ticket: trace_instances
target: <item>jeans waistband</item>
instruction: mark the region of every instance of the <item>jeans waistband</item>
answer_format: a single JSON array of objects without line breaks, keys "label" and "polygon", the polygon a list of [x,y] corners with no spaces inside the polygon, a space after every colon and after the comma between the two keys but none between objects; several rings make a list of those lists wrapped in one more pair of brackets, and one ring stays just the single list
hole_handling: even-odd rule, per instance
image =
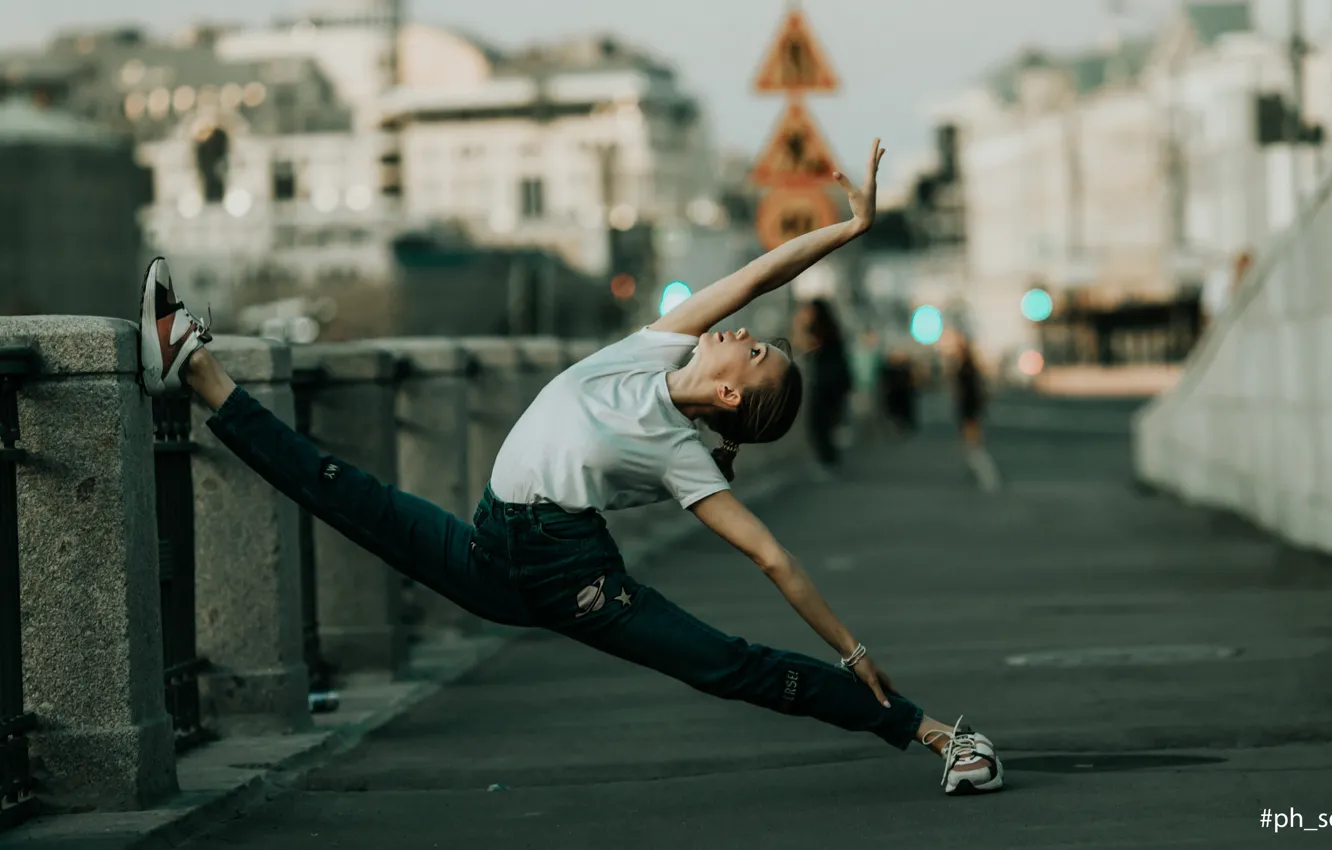
[{"label": "jeans waistband", "polygon": [[522,504],[505,502],[496,496],[488,483],[485,487],[482,502],[489,513],[497,513],[507,517],[525,517],[532,521],[555,520],[575,521],[584,518],[591,520],[600,519],[600,512],[590,508],[583,511],[572,513],[553,503]]}]

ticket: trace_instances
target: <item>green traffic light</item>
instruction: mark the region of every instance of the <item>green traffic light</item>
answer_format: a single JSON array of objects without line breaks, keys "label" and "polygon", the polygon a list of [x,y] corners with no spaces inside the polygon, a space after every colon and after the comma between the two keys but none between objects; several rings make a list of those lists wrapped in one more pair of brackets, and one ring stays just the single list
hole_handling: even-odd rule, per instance
[{"label": "green traffic light", "polygon": [[1021,309],[1024,317],[1035,322],[1040,322],[1049,318],[1053,311],[1053,304],[1051,296],[1044,289],[1036,288],[1024,294],[1021,303]]},{"label": "green traffic light", "polygon": [[692,295],[692,290],[687,284],[681,281],[674,281],[665,288],[662,294],[659,306],[659,315],[664,316]]}]

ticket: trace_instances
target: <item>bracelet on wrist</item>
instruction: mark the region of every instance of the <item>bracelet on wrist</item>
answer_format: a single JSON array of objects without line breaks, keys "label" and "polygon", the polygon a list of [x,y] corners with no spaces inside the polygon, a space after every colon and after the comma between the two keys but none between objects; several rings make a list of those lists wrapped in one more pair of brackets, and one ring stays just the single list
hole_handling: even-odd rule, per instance
[{"label": "bracelet on wrist", "polygon": [[847,657],[840,660],[840,666],[844,669],[850,670],[868,653],[863,644],[858,644],[851,654]]}]

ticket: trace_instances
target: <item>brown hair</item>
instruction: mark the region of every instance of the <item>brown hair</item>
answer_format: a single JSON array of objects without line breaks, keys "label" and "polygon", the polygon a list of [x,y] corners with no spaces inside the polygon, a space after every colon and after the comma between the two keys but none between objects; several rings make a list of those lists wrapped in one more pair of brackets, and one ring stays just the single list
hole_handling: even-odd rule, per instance
[{"label": "brown hair", "polygon": [[[733,465],[740,444],[756,444],[772,442],[784,436],[792,427],[798,414],[803,399],[803,382],[800,370],[793,359],[781,380],[745,389],[740,403],[733,411],[719,411],[710,415],[704,422],[722,438],[722,445],[712,452],[713,458],[728,481],[733,481],[735,476]],[[790,356],[791,348],[787,340],[779,339],[771,342],[771,346]]]}]

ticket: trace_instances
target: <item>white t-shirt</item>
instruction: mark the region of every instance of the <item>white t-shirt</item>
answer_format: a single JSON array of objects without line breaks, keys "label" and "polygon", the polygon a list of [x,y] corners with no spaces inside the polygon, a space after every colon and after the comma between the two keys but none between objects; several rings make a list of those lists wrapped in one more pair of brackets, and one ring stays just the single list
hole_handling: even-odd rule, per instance
[{"label": "white t-shirt", "polygon": [[686,508],[707,496],[730,488],[692,422],[671,401],[665,376],[685,364],[699,341],[693,336],[643,329],[567,369],[544,388],[510,432],[497,457],[491,480],[491,489],[501,501],[519,504],[553,503],[572,513],[591,508],[601,511],[617,510],[674,499]]}]

